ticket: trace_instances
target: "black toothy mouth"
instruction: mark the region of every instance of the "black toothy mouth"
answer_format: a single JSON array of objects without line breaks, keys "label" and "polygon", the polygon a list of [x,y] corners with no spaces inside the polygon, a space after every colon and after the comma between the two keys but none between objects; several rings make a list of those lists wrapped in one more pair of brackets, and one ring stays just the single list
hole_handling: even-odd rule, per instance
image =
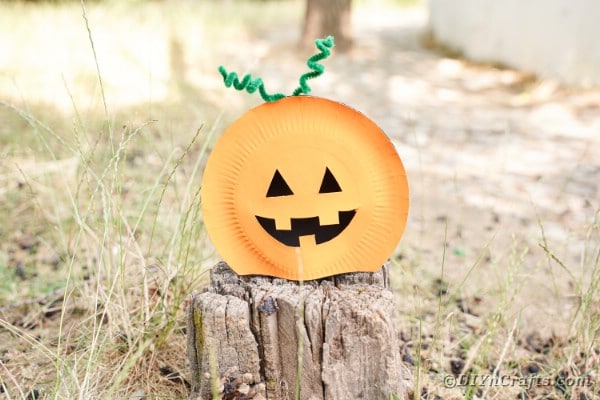
[{"label": "black toothy mouth", "polygon": [[324,243],[331,240],[339,235],[350,223],[357,211],[351,210],[338,212],[339,223],[330,225],[321,225],[319,222],[319,217],[297,218],[291,218],[291,230],[280,230],[276,229],[276,223],[275,219],[258,216],[256,218],[263,229],[282,244],[293,247],[300,247],[300,237],[305,236],[314,235],[316,245]]}]

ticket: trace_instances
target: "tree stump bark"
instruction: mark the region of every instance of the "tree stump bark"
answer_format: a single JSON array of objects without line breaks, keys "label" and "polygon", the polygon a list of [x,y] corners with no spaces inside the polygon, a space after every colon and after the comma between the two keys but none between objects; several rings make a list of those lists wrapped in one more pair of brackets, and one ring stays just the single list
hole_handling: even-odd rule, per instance
[{"label": "tree stump bark", "polygon": [[352,45],[351,12],[351,6],[352,0],[306,0],[305,4],[305,16],[302,28],[301,45],[310,49],[314,48],[314,40],[331,35],[335,37],[336,50],[344,52],[350,49]]},{"label": "tree stump bark", "polygon": [[188,355],[191,367],[192,399],[255,400],[293,400],[298,392],[301,400],[389,400],[392,392],[403,398],[407,373],[401,362],[396,331],[391,313],[395,302],[389,288],[388,266],[374,273],[353,273],[300,283],[275,278],[252,276],[238,276],[222,261],[211,271],[211,287],[201,293],[192,295],[188,313]]}]

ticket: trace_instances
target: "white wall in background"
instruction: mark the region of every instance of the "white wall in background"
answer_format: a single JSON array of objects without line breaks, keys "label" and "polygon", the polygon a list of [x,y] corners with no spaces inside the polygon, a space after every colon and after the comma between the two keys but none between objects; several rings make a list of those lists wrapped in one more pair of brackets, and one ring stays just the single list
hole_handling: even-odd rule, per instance
[{"label": "white wall in background", "polygon": [[521,69],[533,72],[541,76],[557,78],[568,83],[587,85],[600,85],[600,0],[429,0],[429,25],[436,40],[462,52],[466,58],[478,61],[503,63]]}]

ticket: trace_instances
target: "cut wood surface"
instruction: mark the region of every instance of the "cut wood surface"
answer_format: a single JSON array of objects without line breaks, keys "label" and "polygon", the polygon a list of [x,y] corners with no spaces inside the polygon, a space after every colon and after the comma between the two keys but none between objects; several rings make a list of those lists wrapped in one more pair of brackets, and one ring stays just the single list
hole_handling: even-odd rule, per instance
[{"label": "cut wood surface", "polygon": [[223,262],[216,265],[211,272],[211,285],[206,291],[191,296],[188,319],[188,353],[191,366],[192,399],[263,399],[274,400],[295,399],[297,391],[301,400],[346,400],[350,399],[389,400],[391,392],[403,399],[405,371],[401,361],[395,327],[392,318],[394,299],[390,290],[387,266],[374,273],[354,273],[300,283],[276,278],[252,276],[238,276]]}]

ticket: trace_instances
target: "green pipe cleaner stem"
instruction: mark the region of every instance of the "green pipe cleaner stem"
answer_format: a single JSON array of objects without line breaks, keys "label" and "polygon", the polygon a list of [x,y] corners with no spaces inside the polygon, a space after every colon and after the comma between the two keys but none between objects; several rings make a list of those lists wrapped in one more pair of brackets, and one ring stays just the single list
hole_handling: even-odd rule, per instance
[{"label": "green pipe cleaner stem", "polygon": [[[238,74],[234,72],[227,72],[224,66],[219,66],[218,70],[222,76],[226,87],[233,87],[237,90],[241,91],[245,90],[252,95],[257,89],[265,102],[273,102],[285,97],[287,97],[282,93],[271,94],[267,93],[264,87],[264,83],[261,78],[254,78],[249,74],[244,75],[240,81]],[[316,39],[315,44],[321,52],[310,57],[307,61],[307,65],[312,71],[306,73],[301,76],[299,80],[300,85],[294,91],[292,96],[297,96],[301,94],[307,94],[312,90],[307,83],[308,80],[313,79],[323,74],[325,67],[318,62],[328,57],[331,53],[330,49],[334,47],[334,39],[331,35],[325,39]]]},{"label": "green pipe cleaner stem", "polygon": [[334,47],[334,39],[331,35],[324,39],[317,39],[315,42],[316,46],[321,52],[312,56],[307,61],[307,66],[313,70],[302,75],[299,80],[300,86],[294,91],[292,95],[295,96],[302,94],[308,94],[311,90],[310,86],[306,83],[309,79],[313,79],[323,74],[325,67],[318,62],[328,57],[331,53],[330,49]]},{"label": "green pipe cleaner stem", "polygon": [[272,94],[268,94],[264,88],[264,84],[261,78],[255,78],[254,80],[250,74],[246,74],[240,82],[237,73],[233,72],[228,73],[223,66],[219,66],[219,71],[223,77],[226,87],[230,87],[233,85],[235,89],[241,91],[245,89],[248,93],[252,94],[258,89],[260,94],[264,101],[271,102],[278,100],[285,97],[285,95],[281,93]]}]

